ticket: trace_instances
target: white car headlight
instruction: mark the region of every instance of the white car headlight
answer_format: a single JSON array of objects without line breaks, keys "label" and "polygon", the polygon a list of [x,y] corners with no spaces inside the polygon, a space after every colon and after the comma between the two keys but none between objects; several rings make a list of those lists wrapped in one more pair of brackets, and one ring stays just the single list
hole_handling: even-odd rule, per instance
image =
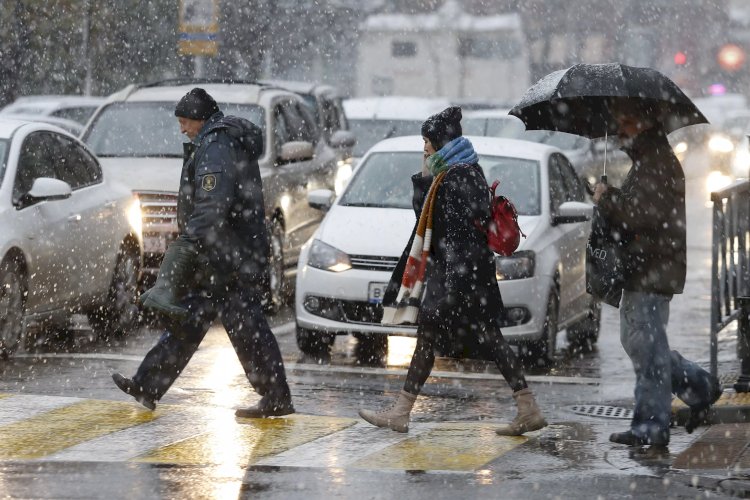
[{"label": "white car headlight", "polygon": [[519,251],[508,257],[495,255],[496,273],[496,280],[501,281],[530,278],[534,276],[535,262],[535,254],[531,251]]},{"label": "white car headlight", "polygon": [[709,140],[708,145],[709,149],[714,152],[721,153],[728,153],[734,150],[734,143],[726,136],[722,134],[713,134]]},{"label": "white car headlight", "polygon": [[334,272],[341,272],[352,268],[351,263],[348,255],[342,251],[335,248],[316,239],[313,242],[309,252],[308,265],[312,267]]},{"label": "white car headlight", "polygon": [[142,214],[140,201],[138,197],[134,197],[134,199],[128,207],[127,210],[127,219],[131,227],[139,238],[142,236]]}]

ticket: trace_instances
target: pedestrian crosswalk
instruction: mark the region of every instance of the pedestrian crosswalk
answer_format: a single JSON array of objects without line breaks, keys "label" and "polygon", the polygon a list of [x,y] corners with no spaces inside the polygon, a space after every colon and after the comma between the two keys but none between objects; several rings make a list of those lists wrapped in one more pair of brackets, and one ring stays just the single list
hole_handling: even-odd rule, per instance
[{"label": "pedestrian crosswalk", "polygon": [[296,414],[276,419],[237,419],[228,408],[198,407],[190,405],[161,405],[152,413],[131,402],[20,394],[0,394],[0,461],[53,461],[124,462],[181,465],[246,467],[252,465],[299,467],[351,468],[369,470],[474,471],[525,443],[529,437],[499,437],[494,432],[498,422],[469,422],[413,423],[409,434],[401,434],[377,428],[353,418]]}]

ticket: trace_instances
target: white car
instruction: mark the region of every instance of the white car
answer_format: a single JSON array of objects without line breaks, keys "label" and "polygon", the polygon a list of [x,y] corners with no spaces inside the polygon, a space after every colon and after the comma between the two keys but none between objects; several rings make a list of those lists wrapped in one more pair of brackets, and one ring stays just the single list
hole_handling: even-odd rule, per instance
[{"label": "white car", "polygon": [[[600,307],[585,290],[585,255],[592,206],[584,202],[584,187],[569,162],[559,149],[526,141],[481,137],[470,137],[489,183],[496,179],[500,181],[498,192],[510,198],[519,212],[519,223],[526,236],[512,257],[496,256],[497,278],[507,312],[503,333],[510,342],[519,344],[523,355],[546,362],[555,354],[557,332],[567,327],[569,339],[588,347],[598,339]],[[304,247],[299,261],[295,301],[298,345],[304,353],[318,354],[332,344],[336,335],[353,333],[363,340],[381,335],[415,335],[416,328],[408,326],[384,326],[379,323],[382,315],[381,297],[413,229],[415,218],[411,203],[412,191],[411,175],[421,168],[423,140],[419,135],[386,140],[377,144],[366,154],[342,196],[336,199],[326,190],[309,194],[310,204],[328,211],[316,234]]]},{"label": "white car", "polygon": [[0,110],[0,114],[17,114],[50,116],[74,121],[84,125],[100,105],[105,102],[105,97],[74,95],[35,95],[20,97]]},{"label": "white car", "polygon": [[80,141],[60,128],[42,123],[0,117],[0,269],[0,351],[7,356],[23,344],[25,333],[39,327],[49,331],[67,327],[73,313],[87,314],[93,329],[103,336],[124,334],[137,325],[136,288],[142,261],[140,206],[127,187],[112,184],[104,176],[98,160]]}]

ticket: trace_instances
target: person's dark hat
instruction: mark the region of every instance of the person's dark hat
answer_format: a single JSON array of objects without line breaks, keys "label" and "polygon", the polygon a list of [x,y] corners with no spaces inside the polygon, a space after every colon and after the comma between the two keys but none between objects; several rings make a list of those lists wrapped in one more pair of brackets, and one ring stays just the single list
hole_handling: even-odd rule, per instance
[{"label": "person's dark hat", "polygon": [[431,116],[422,124],[421,131],[422,136],[430,140],[433,146],[437,151],[447,143],[456,138],[462,136],[462,128],[460,122],[462,118],[461,108],[457,106],[451,106],[438,113]]},{"label": "person's dark hat", "polygon": [[187,93],[177,104],[175,110],[175,116],[204,121],[211,117],[214,114],[220,110],[216,102],[204,89],[196,87]]}]

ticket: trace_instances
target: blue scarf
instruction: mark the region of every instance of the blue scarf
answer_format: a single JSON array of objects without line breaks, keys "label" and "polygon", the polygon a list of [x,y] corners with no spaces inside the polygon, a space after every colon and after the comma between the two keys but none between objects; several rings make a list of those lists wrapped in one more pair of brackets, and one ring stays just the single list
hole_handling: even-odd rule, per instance
[{"label": "blue scarf", "polygon": [[434,176],[446,170],[451,166],[459,163],[466,164],[476,164],[478,161],[478,157],[474,150],[473,146],[467,138],[461,136],[449,142],[438,151],[427,159],[428,168],[433,176]]}]

